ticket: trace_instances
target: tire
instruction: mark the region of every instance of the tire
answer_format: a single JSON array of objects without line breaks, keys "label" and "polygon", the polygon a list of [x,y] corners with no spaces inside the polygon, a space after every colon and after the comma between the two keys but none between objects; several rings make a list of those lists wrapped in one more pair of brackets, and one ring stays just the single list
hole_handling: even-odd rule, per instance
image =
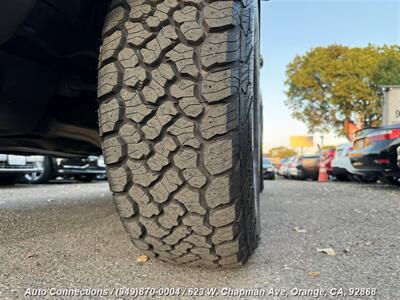
[{"label": "tire", "polygon": [[[259,114],[259,124],[260,126],[258,127],[260,132],[259,131],[260,148],[259,146],[260,152],[260,156],[259,154],[260,160],[260,172],[259,170],[260,178],[260,193],[263,192],[264,188],[264,178],[262,170],[263,170],[263,108],[262,103],[260,103],[260,107],[258,112]],[[261,97],[260,94],[259,97]],[[260,64],[261,66],[261,61]]]},{"label": "tire", "polygon": [[351,182],[364,183],[373,183],[377,181],[377,178],[373,177],[358,175],[351,174],[349,175],[349,179]]},{"label": "tire", "polygon": [[263,180],[275,180],[275,176],[273,173],[272,175],[268,175],[264,177],[263,175]]},{"label": "tire", "polygon": [[384,183],[389,185],[400,186],[400,179],[396,177],[394,177],[384,176],[379,179]]},{"label": "tire", "polygon": [[349,181],[349,175],[347,174],[342,174],[334,176],[336,177],[336,181],[344,182]]},{"label": "tire", "polygon": [[355,183],[360,183],[360,179],[358,175],[349,174],[348,177],[349,181]]},{"label": "tire", "polygon": [[51,159],[50,157],[44,157],[43,164],[43,172],[38,172],[28,173],[24,175],[23,180],[25,182],[31,184],[41,184],[48,183],[53,177],[53,171]]},{"label": "tire", "polygon": [[97,175],[95,179],[99,181],[103,181],[107,179],[107,178],[106,174],[99,174],[101,175]]},{"label": "tire", "polygon": [[378,179],[379,178],[374,177],[366,176],[360,176],[360,178],[361,182],[366,183],[376,183]]},{"label": "tire", "polygon": [[85,182],[90,182],[96,180],[96,175],[90,174],[86,175],[80,175],[76,176],[76,178],[78,181]]},{"label": "tire", "polygon": [[168,262],[215,267],[240,265],[246,262],[257,246],[259,237],[259,192],[260,186],[257,125],[256,112],[258,105],[257,89],[258,71],[258,8],[255,1],[222,1],[210,3],[202,0],[187,0],[178,2],[174,0],[156,1],[134,0],[114,2],[105,20],[100,60],[98,95],[100,103],[99,114],[99,126],[108,179],[121,220],[133,243],[146,254]]},{"label": "tire", "polygon": [[9,186],[16,184],[20,176],[8,175],[6,176],[0,176],[0,186],[4,186],[11,185]]}]

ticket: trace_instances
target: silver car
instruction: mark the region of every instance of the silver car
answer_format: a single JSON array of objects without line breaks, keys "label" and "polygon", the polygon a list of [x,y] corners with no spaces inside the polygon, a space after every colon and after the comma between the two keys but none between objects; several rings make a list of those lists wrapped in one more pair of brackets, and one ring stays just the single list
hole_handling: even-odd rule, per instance
[{"label": "silver car", "polygon": [[352,150],[352,144],[341,144],[336,148],[336,152],[335,157],[332,162],[332,173],[338,180],[343,181],[347,181],[347,180],[359,182],[373,182],[377,180],[377,178],[368,177],[357,171],[353,166],[350,160],[350,153]]}]

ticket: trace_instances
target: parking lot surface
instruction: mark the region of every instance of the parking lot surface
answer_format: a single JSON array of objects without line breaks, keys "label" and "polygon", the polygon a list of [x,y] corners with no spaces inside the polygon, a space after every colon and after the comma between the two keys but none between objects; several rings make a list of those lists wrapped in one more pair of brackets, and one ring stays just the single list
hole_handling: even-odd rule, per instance
[{"label": "parking lot surface", "polygon": [[[20,185],[0,189],[0,299],[23,298],[27,288],[51,289],[84,288],[102,289],[146,287],[207,288],[216,287],[221,294],[221,288],[257,288],[277,292],[279,288],[287,292],[287,298],[311,299],[312,296],[294,297],[295,289],[322,289],[328,293],[327,299],[333,288],[343,288],[345,292],[352,288],[376,288],[377,295],[373,297],[350,297],[347,293],[348,299],[400,299],[400,236],[399,232],[400,214],[400,188],[377,185],[360,185],[348,183],[332,183],[320,184],[312,182],[278,180],[265,182],[265,190],[261,196],[262,236],[259,247],[244,268],[219,270],[173,266],[151,259],[143,264],[136,261],[141,252],[131,244],[120,223],[106,183],[79,184],[73,183],[40,185],[36,186]],[[275,295],[267,299],[281,299],[286,297]],[[329,255],[316,249],[329,249]],[[220,294],[219,298],[228,298]]]}]

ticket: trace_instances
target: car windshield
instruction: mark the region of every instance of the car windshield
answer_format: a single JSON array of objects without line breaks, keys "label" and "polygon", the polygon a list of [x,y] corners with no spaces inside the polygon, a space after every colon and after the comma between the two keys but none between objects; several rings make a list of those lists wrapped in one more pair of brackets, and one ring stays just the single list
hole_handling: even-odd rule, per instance
[{"label": "car windshield", "polygon": [[344,149],[342,148],[340,148],[336,150],[336,157],[342,157],[344,154]]},{"label": "car windshield", "polygon": [[379,128],[368,128],[361,130],[355,133],[355,139],[361,138],[371,134],[375,132],[377,132],[381,129]]},{"label": "car windshield", "polygon": [[347,154],[351,147],[351,144],[341,144],[343,145],[339,145],[336,150],[335,157],[343,157]]}]

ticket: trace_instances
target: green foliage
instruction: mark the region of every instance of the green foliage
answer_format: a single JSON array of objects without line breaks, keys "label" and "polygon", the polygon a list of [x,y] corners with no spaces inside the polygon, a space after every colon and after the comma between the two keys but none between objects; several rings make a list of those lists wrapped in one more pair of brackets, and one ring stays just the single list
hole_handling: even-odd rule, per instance
[{"label": "green foliage", "polygon": [[376,84],[381,86],[390,85],[400,85],[400,58],[396,57],[387,57],[383,59],[378,63],[378,65],[377,69],[375,72],[373,76],[373,80]]},{"label": "green foliage", "polygon": [[282,146],[278,146],[280,147],[275,147],[270,149],[267,155],[270,157],[278,157],[282,159],[285,158],[297,155],[297,153],[295,150]]},{"label": "green foliage", "polygon": [[[320,47],[312,49],[303,56],[296,56],[292,62],[287,66],[287,77],[286,84],[288,88],[286,92],[288,98],[286,104],[292,112],[293,117],[305,123],[311,133],[316,131],[327,132],[331,130],[342,132],[344,120],[349,120],[356,123],[360,117],[367,126],[381,119],[381,99],[379,95],[379,83],[375,81],[378,77],[385,81],[389,73],[391,78],[398,79],[398,73],[395,77],[397,66],[393,68],[388,59],[400,58],[400,46],[389,46],[379,47],[371,45],[364,48],[351,48],[339,45],[333,45],[328,47]],[[380,73],[376,70],[381,69]]]}]

